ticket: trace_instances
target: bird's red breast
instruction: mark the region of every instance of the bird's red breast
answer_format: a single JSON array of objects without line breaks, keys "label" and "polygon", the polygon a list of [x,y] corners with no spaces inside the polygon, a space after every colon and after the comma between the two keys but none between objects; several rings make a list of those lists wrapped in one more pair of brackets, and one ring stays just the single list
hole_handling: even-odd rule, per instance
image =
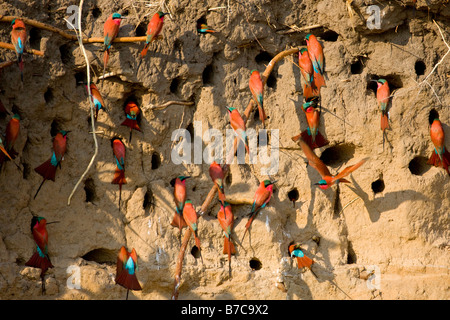
[{"label": "bird's red breast", "polygon": [[435,119],[432,124],[430,129],[430,133],[431,139],[436,148],[437,147],[442,148],[444,145],[445,140],[445,136],[443,128],[441,123],[439,119]]},{"label": "bird's red breast", "polygon": [[66,151],[66,136],[63,136],[63,134],[59,132],[58,132],[54,139],[53,144],[53,149],[55,153],[57,160],[59,161],[63,158]]},{"label": "bird's red breast", "polygon": [[384,84],[380,85],[377,89],[377,99],[379,103],[386,103],[387,105],[390,95],[390,91],[389,86],[387,80]]}]

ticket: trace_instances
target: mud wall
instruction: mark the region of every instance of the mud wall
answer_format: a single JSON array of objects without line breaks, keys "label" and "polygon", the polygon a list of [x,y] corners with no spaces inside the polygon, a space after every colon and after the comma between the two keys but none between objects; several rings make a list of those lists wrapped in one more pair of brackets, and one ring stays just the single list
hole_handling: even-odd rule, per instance
[{"label": "mud wall", "polygon": [[[275,54],[292,47],[304,46],[307,30],[296,32],[295,27],[322,25],[311,30],[324,45],[327,87],[322,89],[321,131],[331,143],[317,152],[333,173],[367,156],[371,159],[350,177],[351,184],[323,191],[313,184],[321,178],[312,167],[306,167],[302,150],[290,139],[308,126],[300,107],[303,101],[297,55],[278,62],[267,83],[264,98],[268,116],[267,129],[279,129],[279,171],[270,178],[278,180],[269,206],[254,220],[250,237],[245,239],[232,261],[233,277],[229,280],[227,257],[222,254],[223,234],[216,218],[219,206],[216,201],[199,221],[203,264],[190,253],[194,241],[189,244],[183,266],[180,299],[448,299],[450,180],[445,171],[425,164],[433,150],[427,121],[432,108],[439,112],[450,147],[449,76],[448,57],[435,70],[426,82],[422,82],[448,51],[433,18],[449,43],[450,7],[446,1],[418,1],[415,11],[411,1],[353,1],[350,6],[339,0],[230,1],[230,11],[210,8],[226,6],[226,1],[166,1],[172,15],[165,20],[161,40],[155,41],[136,75],[136,66],[143,43],[114,44],[108,68],[114,74],[98,84],[110,113],[100,111],[97,123],[99,150],[96,161],[68,206],[66,200],[91,159],[94,150],[86,89],[77,82],[85,80],[86,64],[77,43],[38,28],[29,28],[29,47],[45,51],[45,57],[26,55],[23,85],[16,64],[2,70],[0,99],[8,110],[21,114],[21,132],[15,147],[19,154],[15,161],[23,170],[7,162],[0,174],[0,298],[5,299],[123,299],[126,291],[114,283],[116,256],[121,245],[137,250],[139,258],[138,276],[144,291],[131,293],[131,299],[170,299],[179,247],[179,230],[170,226],[174,210],[171,180],[180,174],[193,176],[187,181],[188,195],[198,209],[212,186],[207,163],[175,165],[171,159],[171,135],[175,129],[184,128],[193,133],[194,121],[201,121],[203,132],[212,127],[224,132],[229,126],[226,104],[243,112],[251,98],[248,82],[252,68],[262,72]],[[103,23],[113,11],[127,16],[120,29],[119,36],[144,36],[148,20],[158,8],[133,1],[99,1],[85,1],[82,26],[86,37],[103,36]],[[0,15],[24,16],[67,30],[64,18],[71,1],[17,0],[0,3]],[[24,266],[35,249],[29,225],[32,214],[42,215],[49,221],[61,221],[48,226],[50,255],[55,266],[46,277],[47,294],[41,297],[40,270]],[[260,180],[262,164],[232,165],[226,184],[227,194],[233,199],[252,199]],[[33,169],[51,156],[52,137],[59,130],[69,130],[67,153],[54,182],[46,181],[37,197],[32,199],[42,179]],[[122,187],[122,209],[118,211],[118,186],[111,183],[115,168],[110,139],[116,135],[123,138],[127,147],[126,172],[128,183]],[[391,129],[383,141],[373,79],[384,77],[395,92],[389,112]],[[124,118],[124,102],[135,98],[142,110],[141,133],[135,131],[130,144],[128,128],[120,125]],[[303,242],[306,253],[316,261],[313,268],[318,280],[309,272],[301,272],[287,254],[290,241]],[[100,44],[86,44],[94,81],[103,73]],[[242,237],[250,205],[233,205],[236,239]],[[381,8],[380,29],[367,29],[367,7],[374,4]],[[71,289],[67,284],[71,266],[80,267],[81,289]],[[173,105],[161,111],[151,107],[171,100],[194,101],[194,106]],[[200,20],[219,32],[199,36],[195,24]],[[10,42],[10,23],[0,23],[0,40]],[[253,112],[246,126],[259,130],[262,126]],[[1,61],[15,59],[13,51],[0,50]],[[0,118],[1,133],[5,131],[10,114]],[[295,205],[289,200],[288,192],[299,193]]]}]

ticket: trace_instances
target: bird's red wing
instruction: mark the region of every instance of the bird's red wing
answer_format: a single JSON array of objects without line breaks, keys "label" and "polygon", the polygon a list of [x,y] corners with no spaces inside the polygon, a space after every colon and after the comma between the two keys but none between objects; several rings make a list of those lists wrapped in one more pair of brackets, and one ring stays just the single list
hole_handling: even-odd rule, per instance
[{"label": "bird's red wing", "polygon": [[163,23],[160,18],[158,13],[156,13],[153,17],[149,23],[147,33],[149,35],[151,35],[151,41],[152,41],[158,36],[161,31],[163,24]]},{"label": "bird's red wing", "polygon": [[126,262],[128,258],[128,253],[125,247],[123,246],[122,246],[117,257],[117,263],[116,274],[117,276],[120,275],[120,274],[123,269],[124,265]]},{"label": "bird's red wing", "polygon": [[301,138],[297,140],[304,153],[308,160],[309,165],[310,165],[317,170],[322,177],[331,176],[331,174],[328,168],[312,150],[308,144]]},{"label": "bird's red wing", "polygon": [[138,259],[136,250],[133,248],[131,252],[130,256],[134,262],[135,266],[136,268],[137,266],[137,259]]},{"label": "bird's red wing", "polygon": [[44,254],[46,253],[46,249],[48,242],[48,234],[46,230],[44,230],[41,232],[35,229],[33,229],[33,237],[37,245]]},{"label": "bird's red wing", "polygon": [[361,160],[361,161],[354,165],[346,167],[346,168],[339,173],[334,177],[334,180],[337,180],[345,177],[357,169],[365,163],[369,158],[365,158]]},{"label": "bird's red wing", "polygon": [[230,115],[230,122],[233,129],[236,130],[238,129],[245,130],[245,128],[246,130],[244,121],[239,112],[235,109]]}]

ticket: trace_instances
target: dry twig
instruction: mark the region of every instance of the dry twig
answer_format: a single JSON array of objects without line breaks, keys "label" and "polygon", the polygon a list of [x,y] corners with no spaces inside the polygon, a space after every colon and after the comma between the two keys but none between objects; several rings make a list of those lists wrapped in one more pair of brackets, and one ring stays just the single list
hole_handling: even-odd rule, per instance
[{"label": "dry twig", "polygon": [[[91,97],[90,82],[91,84],[90,73],[90,64],[83,44],[82,37],[81,20],[82,12],[82,8],[84,0],[80,0],[79,9],[78,22],[79,30],[77,34],[79,45],[84,56],[86,62],[87,76],[87,81],[88,99],[90,106],[91,123],[92,127],[92,133],[94,141],[95,149],[94,153],[86,169],[81,176],[69,196],[68,201],[68,205],[70,205],[71,199],[76,190],[81,182],[82,181],[93,164],[96,157],[98,153],[98,144],[96,136],[95,120],[94,115],[94,106]],[[77,29],[73,26],[74,30]],[[66,20],[69,24],[71,23]]]}]

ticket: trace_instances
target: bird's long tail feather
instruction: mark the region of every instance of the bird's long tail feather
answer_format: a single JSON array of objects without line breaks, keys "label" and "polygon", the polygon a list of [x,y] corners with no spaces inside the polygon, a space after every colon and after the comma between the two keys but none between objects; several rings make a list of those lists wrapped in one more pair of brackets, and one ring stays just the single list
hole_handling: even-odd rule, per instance
[{"label": "bird's long tail feather", "polygon": [[172,226],[177,227],[181,230],[179,231],[183,230],[181,229],[188,226],[182,215],[181,215],[176,212],[175,213],[173,219],[171,223]]},{"label": "bird's long tail feather", "polygon": [[116,279],[116,284],[118,284],[129,290],[142,290],[142,288],[138,280],[137,279],[136,274],[129,274],[129,272],[125,269],[123,269]]},{"label": "bird's long tail feather", "polygon": [[446,150],[444,150],[444,152],[441,156],[434,150],[431,156],[427,162],[429,164],[437,167],[441,167],[445,169],[445,170],[450,176],[449,166],[450,168],[450,153]]}]

